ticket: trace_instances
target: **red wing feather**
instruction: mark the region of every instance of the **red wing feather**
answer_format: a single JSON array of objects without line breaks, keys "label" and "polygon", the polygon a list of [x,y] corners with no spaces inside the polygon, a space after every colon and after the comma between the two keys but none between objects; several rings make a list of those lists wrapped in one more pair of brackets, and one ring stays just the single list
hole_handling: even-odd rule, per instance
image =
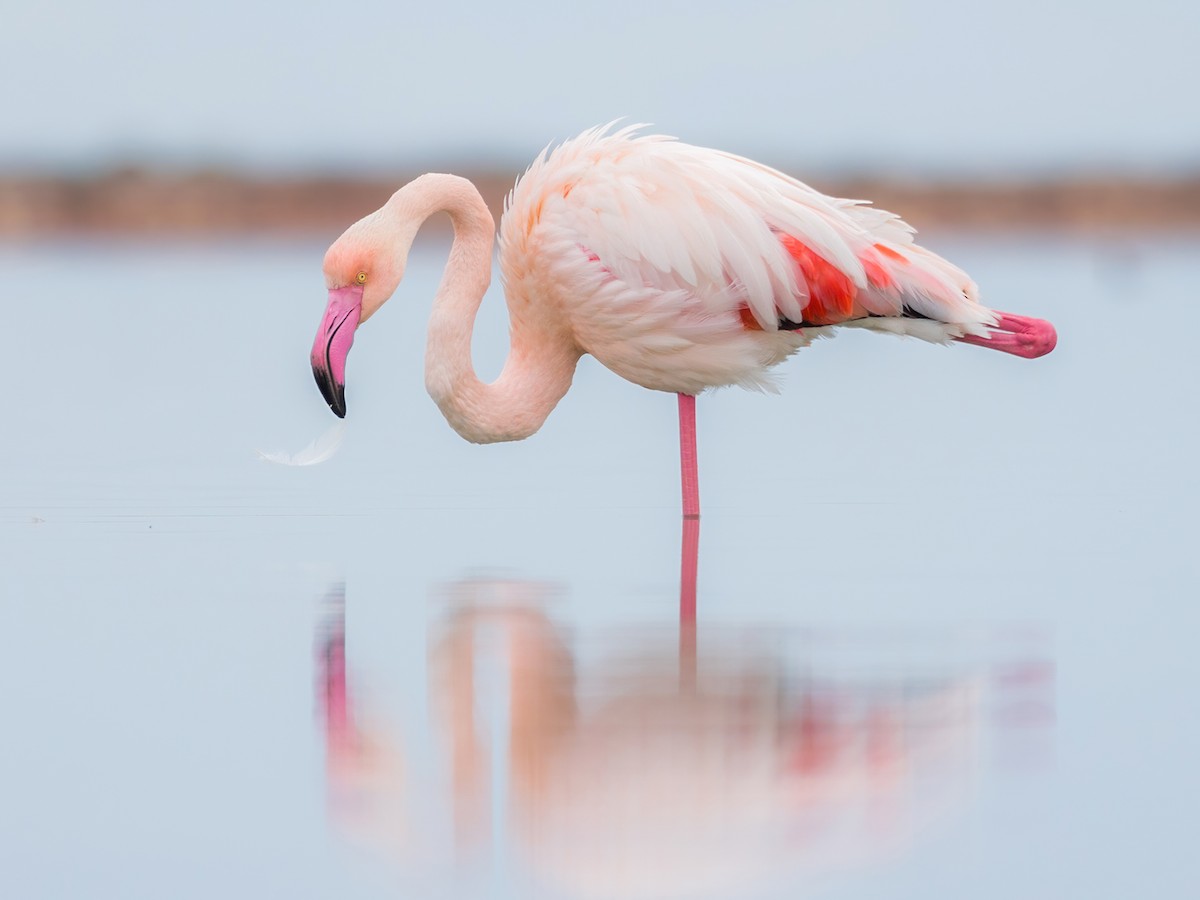
[{"label": "red wing feather", "polygon": [[857,289],[851,278],[834,265],[827,261],[795,237],[783,233],[780,238],[784,247],[798,266],[808,289],[809,299],[804,309],[804,322],[814,325],[836,324],[845,321],[854,315]]}]

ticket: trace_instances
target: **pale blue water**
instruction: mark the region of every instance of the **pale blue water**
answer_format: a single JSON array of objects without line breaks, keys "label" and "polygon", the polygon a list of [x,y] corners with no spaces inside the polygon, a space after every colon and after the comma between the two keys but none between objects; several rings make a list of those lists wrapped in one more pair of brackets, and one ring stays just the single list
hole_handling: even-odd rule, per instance
[{"label": "pale blue water", "polygon": [[[307,352],[323,306],[318,244],[13,245],[2,249],[8,391],[0,463],[0,610],[5,731],[0,747],[0,880],[6,897],[681,896],[879,898],[1192,896],[1200,886],[1194,839],[1200,751],[1196,530],[1199,366],[1189,323],[1200,258],[1195,242],[932,237],[930,242],[970,270],[994,305],[1053,319],[1061,346],[1042,361],[851,334],[819,344],[785,366],[782,397],[724,391],[699,402],[702,518],[697,673],[678,655],[679,522],[674,399],[627,385],[589,360],[541,434],[522,444],[475,448],[453,434],[422,390],[423,327],[441,258],[417,256],[398,298],[359,333],[349,366],[350,429],[339,457],[319,468],[285,469],[256,461],[253,448],[295,450],[332,422],[308,373]],[[499,292],[486,299],[475,351],[483,375],[495,374],[506,350]],[[350,726],[321,698],[338,695],[338,594],[342,594]]]}]

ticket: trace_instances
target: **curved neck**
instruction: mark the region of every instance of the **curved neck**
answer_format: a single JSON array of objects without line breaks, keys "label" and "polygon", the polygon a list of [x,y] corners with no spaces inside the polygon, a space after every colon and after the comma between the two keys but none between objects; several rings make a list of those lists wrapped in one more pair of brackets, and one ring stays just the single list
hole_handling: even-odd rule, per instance
[{"label": "curved neck", "polygon": [[429,174],[416,179],[397,192],[385,207],[397,217],[404,249],[408,247],[423,221],[437,212],[448,212],[454,229],[454,240],[429,320],[426,356],[426,388],[451,426],[467,440],[482,443],[523,439],[535,433],[570,386],[580,352],[567,334],[520,309],[509,299],[511,349],[499,378],[489,385],[478,380],[471,357],[471,338],[478,309],[491,280],[494,221],[480,194],[468,180],[453,175]]}]

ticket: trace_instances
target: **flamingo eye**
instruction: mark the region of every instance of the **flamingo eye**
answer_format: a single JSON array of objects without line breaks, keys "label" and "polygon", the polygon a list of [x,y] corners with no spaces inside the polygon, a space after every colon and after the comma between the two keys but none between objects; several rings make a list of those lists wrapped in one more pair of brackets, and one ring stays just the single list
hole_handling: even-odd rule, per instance
[{"label": "flamingo eye", "polygon": [[359,272],[356,277],[357,284],[364,284],[367,280],[367,274],[364,272]]}]

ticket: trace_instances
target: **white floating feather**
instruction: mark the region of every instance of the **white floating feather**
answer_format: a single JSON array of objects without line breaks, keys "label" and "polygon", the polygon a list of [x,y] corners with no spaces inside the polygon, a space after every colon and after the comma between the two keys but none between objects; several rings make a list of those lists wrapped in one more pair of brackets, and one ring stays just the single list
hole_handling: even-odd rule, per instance
[{"label": "white floating feather", "polygon": [[340,420],[301,450],[293,454],[280,451],[268,452],[255,449],[259,459],[280,465],[295,466],[306,466],[319,464],[327,461],[335,455],[341,446],[346,428],[346,420]]}]

